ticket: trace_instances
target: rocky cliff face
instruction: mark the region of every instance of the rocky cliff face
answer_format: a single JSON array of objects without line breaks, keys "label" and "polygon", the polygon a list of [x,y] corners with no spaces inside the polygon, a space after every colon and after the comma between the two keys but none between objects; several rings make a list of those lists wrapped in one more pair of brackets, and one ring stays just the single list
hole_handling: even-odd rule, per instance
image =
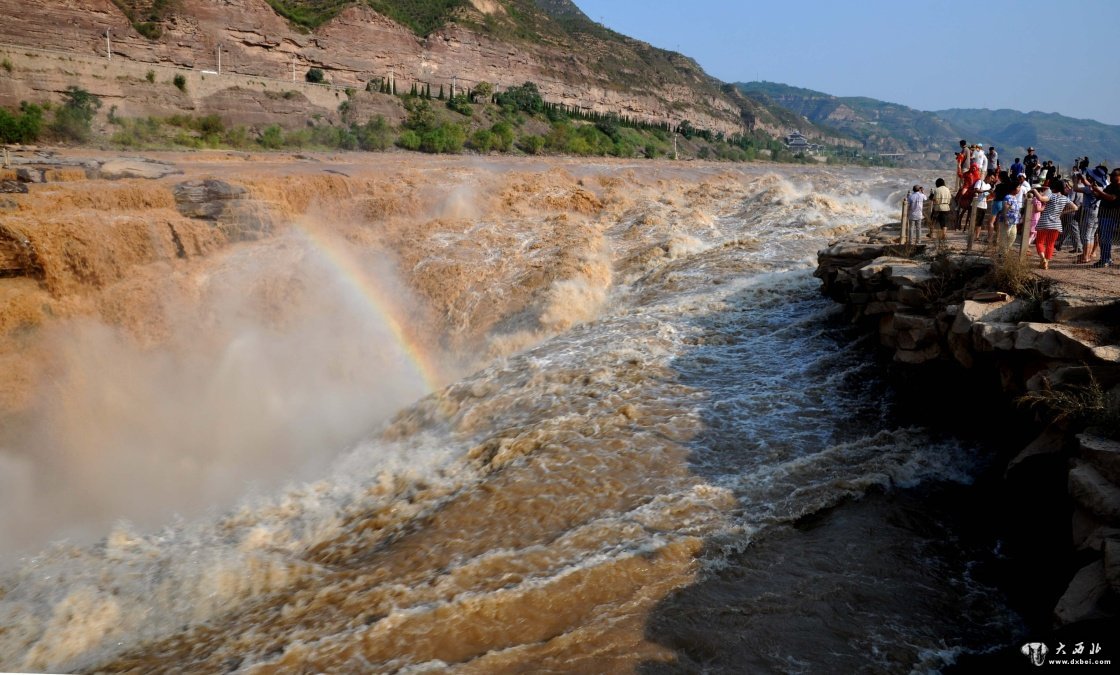
[{"label": "rocky cliff face", "polygon": [[[277,15],[264,0],[182,0],[177,11],[162,23],[162,35],[153,41],[140,35],[110,0],[70,0],[48,3],[30,10],[19,0],[0,0],[0,43],[57,51],[81,64],[91,59],[105,59],[103,76],[114,78],[127,63],[184,68],[197,72],[221,70],[222,78],[234,74],[276,81],[302,81],[309,67],[323,68],[330,83],[362,90],[370,79],[395,78],[399,90],[407,91],[415,82],[447,87],[465,87],[484,80],[501,87],[535,81],[547,100],[601,112],[614,112],[649,121],[690,121],[694,126],[732,133],[744,130],[740,108],[719,92],[717,84],[685,58],[675,72],[675,85],[640,72],[611,72],[601,64],[613,47],[600,37],[580,36],[582,49],[573,51],[541,42],[505,42],[455,22],[423,38],[362,4],[353,5],[312,33],[301,32]],[[20,98],[46,98],[65,88],[66,68],[59,66],[51,76],[24,77],[19,84],[0,82],[0,105],[16,105]],[[235,96],[225,109],[216,100],[206,107],[208,112],[242,114],[271,105],[260,97]],[[149,102],[148,108],[183,108],[184,102],[171,91]],[[142,92],[109,91],[113,87],[101,87],[122,99]],[[476,3],[473,9],[482,15],[489,5]],[[113,58],[107,59],[106,29]],[[198,110],[197,96],[189,101]],[[634,47],[623,42],[621,50]]]}]

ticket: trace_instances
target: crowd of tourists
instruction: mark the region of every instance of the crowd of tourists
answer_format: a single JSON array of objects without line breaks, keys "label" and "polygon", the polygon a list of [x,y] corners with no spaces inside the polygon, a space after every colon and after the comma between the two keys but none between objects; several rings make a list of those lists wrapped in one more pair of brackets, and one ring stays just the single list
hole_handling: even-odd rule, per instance
[{"label": "crowd of tourists", "polygon": [[915,185],[908,196],[910,241],[918,241],[924,220],[930,223],[926,236],[943,242],[948,230],[971,230],[969,240],[1010,248],[1018,236],[1027,236],[1038,252],[1041,268],[1048,269],[1054,253],[1067,245],[1076,257],[1073,262],[1099,268],[1111,268],[1113,239],[1120,223],[1120,167],[1109,171],[1104,162],[1093,166],[1088,157],[1077,158],[1068,177],[1062,176],[1059,167],[1050,160],[1041,161],[1032,147],[1005,168],[994,146],[984,150],[982,144],[969,144],[963,139],[956,157],[956,187],[952,191],[942,178],[937,179],[934,189],[927,198],[924,186]]}]

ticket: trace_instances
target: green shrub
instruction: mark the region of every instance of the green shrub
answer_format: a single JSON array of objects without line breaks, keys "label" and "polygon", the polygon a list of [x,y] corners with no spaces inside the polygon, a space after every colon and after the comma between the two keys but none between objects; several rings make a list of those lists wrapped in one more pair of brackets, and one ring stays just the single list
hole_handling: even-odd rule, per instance
[{"label": "green shrub", "polygon": [[161,137],[161,122],[155,118],[149,117],[147,118],[117,118],[116,124],[121,128],[111,136],[110,141],[117,145],[133,148],[141,148],[159,144]]},{"label": "green shrub", "polygon": [[282,145],[286,147],[293,147],[299,149],[306,147],[312,143],[312,131],[309,129],[301,129],[288,132],[283,138]]},{"label": "green shrub", "polygon": [[193,127],[205,135],[220,134],[225,131],[224,124],[219,115],[215,114],[212,114],[199,118],[196,122]]},{"label": "green shrub", "polygon": [[421,143],[421,139],[419,134],[413,130],[406,130],[400,134],[396,142],[399,147],[408,150],[419,150]]},{"label": "green shrub", "polygon": [[470,92],[470,97],[472,100],[479,99],[483,102],[488,102],[493,94],[494,90],[494,86],[490,83],[486,81],[480,81]]},{"label": "green shrub", "polygon": [[9,73],[11,73],[13,69],[13,65],[9,58],[4,58],[0,65],[3,69]]},{"label": "green shrub", "polygon": [[185,92],[187,82],[185,76],[181,74],[176,74],[173,78],[172,83],[181,91]]},{"label": "green shrub", "polygon": [[151,22],[140,22],[132,24],[136,31],[146,38],[153,40],[158,39],[162,34],[162,28],[159,24]]},{"label": "green shrub", "polygon": [[191,115],[175,114],[165,119],[165,122],[170,125],[182,128],[193,128],[194,124],[194,120]]},{"label": "green shrub", "polygon": [[146,81],[150,83],[155,83],[156,74],[154,70],[148,70],[145,77]]},{"label": "green shrub", "polygon": [[471,136],[468,145],[473,149],[484,154],[489,153],[493,147],[494,143],[494,134],[489,130],[481,129],[474,132]]},{"label": "green shrub", "polygon": [[544,137],[537,135],[524,135],[519,139],[518,144],[525,153],[533,155],[539,154],[545,146],[545,141]]},{"label": "green shrub", "polygon": [[508,88],[505,92],[498,94],[496,100],[497,104],[503,108],[534,114],[545,111],[544,102],[536,85],[530,81],[521,85]]},{"label": "green shrub", "polygon": [[335,149],[352,150],[357,147],[357,142],[355,134],[349,128],[328,126],[318,126],[310,129],[310,144]]},{"label": "green shrub", "polygon": [[322,83],[325,78],[323,70],[314,67],[309,69],[305,75],[305,81],[312,83]]},{"label": "green shrub", "polygon": [[462,151],[466,138],[466,130],[458,124],[444,123],[435,129],[425,132],[421,136],[420,151],[432,153],[447,153],[454,154]]},{"label": "green shrub", "polygon": [[404,100],[404,105],[407,115],[403,123],[404,128],[420,132],[424,132],[432,130],[436,128],[436,115],[429,102],[423,99],[416,97],[409,97]]},{"label": "green shrub", "polygon": [[191,134],[184,130],[179,132],[171,141],[176,145],[197,149],[203,147],[203,140]]},{"label": "green shrub", "polygon": [[65,100],[61,107],[56,110],[54,120],[51,126],[51,130],[59,139],[80,142],[88,141],[91,134],[91,123],[93,118],[102,105],[100,98],[77,86],[70,86],[63,94]]},{"label": "green shrub", "polygon": [[504,152],[509,152],[513,146],[514,138],[514,130],[508,122],[502,121],[493,125],[490,130],[493,136],[493,145],[494,149]]},{"label": "green shrub", "polygon": [[284,141],[283,132],[280,126],[276,124],[272,124],[264,129],[261,133],[258,139],[258,143],[263,147],[267,149],[278,149],[283,145]]},{"label": "green shrub", "polygon": [[39,106],[25,101],[20,103],[20,114],[16,115],[0,108],[0,143],[29,143],[37,141],[42,129],[43,109]]},{"label": "green shrub", "polygon": [[465,95],[459,94],[450,98],[446,104],[449,109],[466,116],[471,116],[473,112],[470,103],[469,98]]},{"label": "green shrub", "polygon": [[383,150],[389,148],[391,128],[385,118],[380,115],[364,124],[352,127],[359,148],[366,151]]},{"label": "green shrub", "polygon": [[247,129],[243,126],[240,126],[227,130],[224,135],[224,142],[231,147],[242,148],[249,146],[250,142]]}]

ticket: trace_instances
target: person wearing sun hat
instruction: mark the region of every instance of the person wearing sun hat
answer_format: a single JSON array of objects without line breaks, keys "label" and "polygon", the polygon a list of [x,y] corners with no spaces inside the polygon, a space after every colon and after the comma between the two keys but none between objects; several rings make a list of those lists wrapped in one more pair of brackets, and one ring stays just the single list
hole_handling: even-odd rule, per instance
[{"label": "person wearing sun hat", "polygon": [[1082,252],[1076,262],[1082,264],[1090,262],[1097,246],[1096,235],[1098,230],[1100,201],[1093,193],[1092,186],[1102,189],[1108,184],[1108,171],[1105,165],[1101,164],[1091,170],[1085,170],[1077,175],[1077,191],[1083,195],[1083,200],[1078,227],[1078,233],[1082,246]]}]

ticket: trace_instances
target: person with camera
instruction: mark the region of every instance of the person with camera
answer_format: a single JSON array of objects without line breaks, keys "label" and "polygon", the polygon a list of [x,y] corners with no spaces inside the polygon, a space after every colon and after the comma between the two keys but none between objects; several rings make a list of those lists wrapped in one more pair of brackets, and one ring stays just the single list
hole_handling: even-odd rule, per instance
[{"label": "person with camera", "polygon": [[1111,260],[1112,240],[1117,228],[1117,224],[1120,219],[1120,169],[1113,169],[1110,175],[1110,182],[1103,190],[1094,184],[1091,188],[1093,196],[1101,200],[1098,214],[1099,226],[1100,260],[1092,266],[1096,268],[1109,268],[1113,265]]},{"label": "person with camera", "polygon": [[1077,261],[1080,264],[1089,263],[1096,251],[1100,200],[1093,193],[1093,186],[1103,189],[1108,185],[1108,175],[1107,168],[1103,165],[1099,165],[1092,170],[1088,169],[1088,157],[1079,164],[1076,189],[1083,197],[1078,226],[1078,233],[1082,246],[1082,252]]}]

